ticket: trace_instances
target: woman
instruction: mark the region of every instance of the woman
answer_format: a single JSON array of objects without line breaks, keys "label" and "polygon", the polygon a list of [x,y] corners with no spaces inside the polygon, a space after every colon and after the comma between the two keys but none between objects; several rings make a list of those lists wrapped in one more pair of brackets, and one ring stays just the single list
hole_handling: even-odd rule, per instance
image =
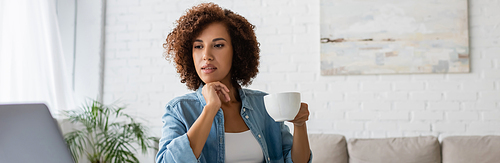
[{"label": "woman", "polygon": [[291,121],[294,125],[294,137],[290,133],[288,127],[282,122],[275,122],[266,112],[263,100],[264,92],[245,89],[240,87],[249,85],[258,72],[259,46],[253,30],[254,26],[241,16],[212,3],[203,3],[191,9],[177,21],[177,25],[167,37],[165,47],[167,60],[174,60],[182,83],[186,83],[187,87],[196,92],[175,98],[166,105],[166,112],[162,119],[164,124],[160,141],[160,149],[157,155],[157,163],[184,162],[200,162],[204,163],[231,162],[310,162],[311,156],[305,123],[309,115],[307,104],[303,103],[297,116]]}]

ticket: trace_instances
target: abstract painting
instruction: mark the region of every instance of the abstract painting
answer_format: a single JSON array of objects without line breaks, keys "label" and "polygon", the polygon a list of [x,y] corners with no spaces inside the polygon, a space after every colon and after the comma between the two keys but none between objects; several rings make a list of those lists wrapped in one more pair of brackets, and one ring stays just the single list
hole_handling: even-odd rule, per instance
[{"label": "abstract painting", "polygon": [[468,73],[470,58],[469,54],[468,25],[467,0],[413,0],[409,1],[393,0],[320,0],[321,5],[320,10],[321,67],[321,75],[330,75],[371,74],[397,74],[420,73]]}]

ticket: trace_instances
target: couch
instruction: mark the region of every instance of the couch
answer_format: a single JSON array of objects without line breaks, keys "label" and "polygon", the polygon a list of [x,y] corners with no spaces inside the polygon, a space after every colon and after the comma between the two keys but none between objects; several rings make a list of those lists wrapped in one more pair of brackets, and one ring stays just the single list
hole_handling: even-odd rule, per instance
[{"label": "couch", "polygon": [[313,162],[316,163],[442,163],[500,163],[500,136],[453,136],[445,137],[440,143],[435,136],[404,137],[369,139],[352,138],[347,141],[343,135],[331,134],[309,134],[310,147],[313,153]]}]

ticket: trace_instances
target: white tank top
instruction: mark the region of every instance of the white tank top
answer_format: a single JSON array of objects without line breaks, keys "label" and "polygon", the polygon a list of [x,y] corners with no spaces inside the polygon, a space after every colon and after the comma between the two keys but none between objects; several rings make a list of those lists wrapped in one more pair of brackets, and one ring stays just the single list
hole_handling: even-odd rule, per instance
[{"label": "white tank top", "polygon": [[250,130],[238,133],[225,133],[225,163],[260,163],[264,162],[264,157],[262,149],[258,142],[252,134]]}]

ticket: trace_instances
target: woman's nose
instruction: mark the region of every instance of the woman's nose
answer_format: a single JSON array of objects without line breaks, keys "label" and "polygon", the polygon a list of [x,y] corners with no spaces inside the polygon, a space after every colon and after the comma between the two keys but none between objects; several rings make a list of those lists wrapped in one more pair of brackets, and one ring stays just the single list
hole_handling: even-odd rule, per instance
[{"label": "woman's nose", "polygon": [[212,61],[213,60],[213,56],[212,55],[209,51],[208,49],[205,49],[203,57],[203,60],[207,60]]}]

